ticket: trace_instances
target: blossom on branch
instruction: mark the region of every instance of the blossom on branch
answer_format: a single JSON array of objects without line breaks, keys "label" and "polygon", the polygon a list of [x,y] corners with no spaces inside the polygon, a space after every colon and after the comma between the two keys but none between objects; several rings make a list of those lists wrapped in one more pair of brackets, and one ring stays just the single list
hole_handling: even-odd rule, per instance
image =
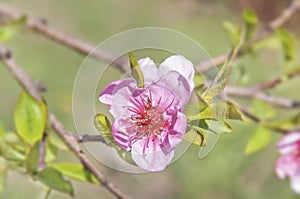
[{"label": "blossom on branch", "polygon": [[277,161],[275,170],[277,175],[280,179],[284,179],[285,177],[289,177],[290,179],[290,183],[293,190],[298,194],[300,194],[300,132],[291,132],[283,137],[280,141],[277,146],[278,150],[282,155]]},{"label": "blossom on branch", "polygon": [[194,68],[192,63],[182,56],[175,55],[167,58],[158,68],[151,59],[147,57],[139,60],[138,63],[143,74],[144,78],[144,87],[139,89],[135,79],[131,78],[122,79],[111,83],[100,93],[99,100],[103,103],[110,105],[110,112],[115,119],[112,126],[112,134],[115,141],[122,149],[131,152],[132,160],[141,168],[151,171],[161,171],[170,163],[174,155],[174,148],[179,145],[185,135],[187,126],[187,119],[183,112],[184,107],[185,107],[194,88]]}]

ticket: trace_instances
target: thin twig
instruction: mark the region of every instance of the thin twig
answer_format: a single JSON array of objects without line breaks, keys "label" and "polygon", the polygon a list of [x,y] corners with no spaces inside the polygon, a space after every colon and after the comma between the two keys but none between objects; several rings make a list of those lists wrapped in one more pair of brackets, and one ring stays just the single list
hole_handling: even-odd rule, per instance
[{"label": "thin twig", "polygon": [[128,60],[124,58],[118,58],[118,56],[104,50],[98,48],[94,48],[97,46],[85,41],[78,38],[73,37],[55,28],[48,25],[46,21],[28,16],[14,8],[11,7],[3,3],[0,3],[0,14],[5,15],[3,16],[8,16],[15,20],[19,19],[24,16],[26,16],[26,23],[27,27],[36,32],[68,47],[84,55],[89,55],[89,54],[97,59],[106,62],[104,63],[109,63],[126,72],[129,68]]},{"label": "thin twig", "polygon": [[8,68],[20,85],[34,98],[39,102],[41,101],[41,97],[38,90],[37,90],[35,86],[33,87],[32,88],[32,84],[36,85],[35,84],[31,77],[26,74],[20,66],[16,63],[14,59],[11,59],[12,55],[10,51],[7,50],[4,46],[0,44],[0,58],[5,65],[9,66]]},{"label": "thin twig", "polygon": [[[129,197],[123,193],[110,182],[91,162],[82,151],[80,147],[75,138],[74,133],[67,130],[56,117],[53,113],[49,113],[49,120],[50,124],[55,131],[62,139],[69,148],[77,157],[85,167],[91,171],[97,178],[102,185],[118,198],[124,199]],[[12,57],[8,50],[2,45],[0,45],[0,56],[1,60],[7,68],[8,68],[15,78],[23,88],[25,90],[33,97],[38,100],[42,98],[39,92],[36,84],[30,76],[26,73],[20,67]]]},{"label": "thin twig", "polygon": [[298,77],[300,76],[300,69],[297,70],[292,72],[288,74],[284,77],[276,77],[268,81],[266,81],[255,86],[252,87],[254,88],[256,87],[258,91],[263,91],[275,88],[278,85],[284,81],[289,80],[293,78]]},{"label": "thin twig", "polygon": [[99,142],[106,143],[105,138],[104,140],[103,136],[99,135],[91,135],[85,134],[83,135],[79,135],[75,137],[77,141],[77,142],[81,143],[88,142]]},{"label": "thin twig", "polygon": [[227,95],[237,97],[249,99],[258,99],[267,103],[284,108],[295,109],[300,109],[300,101],[296,101],[288,98],[278,96],[270,95],[252,88],[243,87],[228,85],[225,88],[225,92]]},{"label": "thin twig", "polygon": [[[246,42],[244,46],[248,46],[254,43],[263,39],[273,32],[276,29],[280,27],[286,22],[287,22],[292,15],[297,11],[300,9],[300,1],[298,0],[293,0],[281,13],[281,14],[274,19],[264,28],[258,33],[254,35],[252,39],[248,42]],[[196,67],[200,72],[204,72],[209,70],[215,67],[216,66],[223,64],[226,60],[228,56],[229,53],[225,53],[209,60],[199,63]],[[240,52],[239,55],[241,54]]]},{"label": "thin twig", "polygon": [[38,166],[38,170],[40,171],[44,169],[46,165],[45,163],[46,149],[46,144],[47,134],[48,133],[44,132],[42,139],[39,146],[39,155]]}]

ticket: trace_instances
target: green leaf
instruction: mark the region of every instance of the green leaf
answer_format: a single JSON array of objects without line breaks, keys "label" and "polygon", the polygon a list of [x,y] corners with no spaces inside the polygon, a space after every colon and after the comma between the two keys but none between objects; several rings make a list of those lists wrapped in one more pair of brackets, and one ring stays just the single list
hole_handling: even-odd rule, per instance
[{"label": "green leaf", "polygon": [[137,87],[142,88],[144,88],[144,77],[137,60],[133,53],[129,53],[130,64],[131,68],[131,73],[132,77],[136,80],[137,84]]},{"label": "green leaf", "polygon": [[4,130],[0,122],[0,136],[1,138],[4,137],[5,133],[4,135]]},{"label": "green leaf", "polygon": [[51,144],[52,145],[62,150],[69,150],[69,149],[66,145],[57,134],[53,133],[49,133],[47,141],[48,140],[49,140]]},{"label": "green leaf", "polygon": [[48,167],[44,169],[35,176],[35,180],[36,179],[43,183],[52,189],[53,189],[66,193],[71,194],[69,195],[73,196],[73,189],[72,185],[69,180],[67,180],[63,177],[62,173],[55,169],[50,167]]},{"label": "green leaf", "polygon": [[247,154],[251,154],[259,151],[267,146],[271,140],[271,131],[267,128],[261,126],[257,126],[256,130],[255,131],[251,137],[245,149],[245,153]]},{"label": "green leaf", "polygon": [[5,132],[4,136],[4,140],[7,144],[12,145],[19,144],[20,142],[20,140],[18,136],[15,132]]},{"label": "green leaf", "polygon": [[268,104],[260,100],[254,100],[253,103],[253,108],[252,113],[257,116],[261,119],[264,120],[269,119],[275,116],[276,113],[274,109]]},{"label": "green leaf", "polygon": [[99,182],[95,176],[88,170],[83,167],[82,165],[70,163],[54,163],[49,166],[59,171],[65,175],[75,180],[83,181],[86,182],[90,182],[98,184]]},{"label": "green leaf", "polygon": [[24,161],[25,158],[23,154],[16,150],[11,146],[7,144],[3,141],[0,141],[0,156],[1,156],[10,161],[16,162],[17,164]]},{"label": "green leaf", "polygon": [[94,118],[94,124],[96,127],[98,131],[103,137],[105,140],[106,144],[113,146],[118,149],[120,148],[114,140],[113,136],[112,135],[111,129],[111,125],[107,117],[103,114],[97,114]]},{"label": "green leaf", "polygon": [[[232,67],[232,63],[238,53],[242,43],[242,35],[243,35],[241,31],[239,31],[236,37],[233,48],[229,54],[227,59],[219,71],[214,79],[209,86],[205,91],[202,96],[205,101],[209,104],[211,103],[213,98],[214,98],[223,91],[224,88],[231,73]],[[225,77],[222,79],[223,75]],[[227,73],[225,72],[228,71]]]},{"label": "green leaf", "polygon": [[240,110],[236,105],[231,102],[227,101],[221,101],[216,104],[213,104],[211,105],[203,111],[198,114],[190,116],[187,118],[191,121],[195,120],[208,119],[226,119],[243,120],[243,115]]},{"label": "green leaf", "polygon": [[228,80],[229,75],[227,75],[227,77],[223,79],[220,83],[216,84],[216,86],[215,87],[211,87],[210,90],[204,93],[202,98],[209,104],[211,104],[213,99],[219,95],[224,89]]},{"label": "green leaf", "polygon": [[257,26],[258,20],[258,18],[256,14],[252,9],[248,8],[246,8],[243,12],[243,17],[245,25],[245,37],[247,42],[252,36]]},{"label": "green leaf", "polygon": [[38,168],[39,157],[40,149],[40,142],[36,142],[30,150],[26,158],[25,165],[27,172],[31,174],[35,174],[37,172]]},{"label": "green leaf", "polygon": [[268,124],[269,127],[282,128],[287,130],[291,130],[296,129],[294,128],[300,125],[300,114],[297,114],[293,116],[282,120],[269,123]]},{"label": "green leaf", "polygon": [[58,148],[54,145],[47,139],[46,146],[46,151],[45,162],[47,163],[51,162],[56,158],[58,150]]},{"label": "green leaf", "polygon": [[283,29],[284,28],[280,28],[276,30],[277,35],[281,43],[284,55],[286,61],[290,61],[294,59],[295,55],[295,44],[293,39],[290,33]]},{"label": "green leaf", "polygon": [[238,33],[238,27],[234,24],[228,21],[224,21],[223,24],[222,23],[224,29],[225,29],[229,36],[231,42],[234,43],[236,38],[236,36]]},{"label": "green leaf", "polygon": [[126,151],[121,148],[119,148],[118,150],[117,148],[118,155],[125,161],[130,164],[135,165],[137,164],[133,161],[131,154],[131,152]]},{"label": "green leaf", "polygon": [[27,16],[25,15],[22,16],[17,19],[10,21],[9,25],[13,27],[18,27],[26,24],[27,20]]},{"label": "green leaf", "polygon": [[204,110],[208,107],[209,107],[208,103],[204,100],[202,96],[196,91],[195,93],[198,101],[197,104],[198,102],[199,111],[203,111]]},{"label": "green leaf", "polygon": [[204,85],[205,81],[205,77],[201,74],[197,72],[196,72],[194,77],[195,89],[196,90],[198,91],[202,89],[205,84]]},{"label": "green leaf", "polygon": [[6,177],[7,170],[7,166],[4,159],[2,158],[0,158],[0,193],[2,192],[5,186],[7,175]]},{"label": "green leaf", "polygon": [[190,130],[185,134],[184,139],[184,140],[196,145],[201,146],[205,146],[207,145],[207,141],[206,134],[203,130],[196,126],[192,126]]},{"label": "green leaf", "polygon": [[278,41],[278,37],[276,35],[272,35],[262,40],[257,41],[251,45],[254,52],[255,51],[260,51],[266,49],[276,50],[281,48],[281,43]]},{"label": "green leaf", "polygon": [[208,133],[208,132],[216,134],[227,133],[233,133],[233,130],[231,126],[226,122],[222,120],[208,119],[207,119],[203,121],[205,121],[205,125],[203,125],[199,124],[198,127],[204,130],[204,132]]},{"label": "green leaf", "polygon": [[14,33],[11,28],[7,27],[1,27],[0,30],[0,42],[5,42],[9,41],[12,37]]},{"label": "green leaf", "polygon": [[52,189],[50,188],[46,188],[46,191],[44,196],[43,199],[48,199],[51,193],[52,193]]},{"label": "green leaf", "polygon": [[0,42],[6,42],[12,39],[12,38],[21,26],[25,24],[27,20],[27,17],[25,16],[23,16],[18,19],[14,20],[12,20],[7,24],[4,26],[0,27]]},{"label": "green leaf", "polygon": [[44,102],[39,103],[26,92],[22,91],[17,104],[15,108],[14,114],[14,118],[16,126],[17,131],[21,138],[26,142],[32,145],[36,142],[42,139],[43,133],[45,129],[46,125],[46,114],[47,116],[46,110],[47,110],[46,106]]}]

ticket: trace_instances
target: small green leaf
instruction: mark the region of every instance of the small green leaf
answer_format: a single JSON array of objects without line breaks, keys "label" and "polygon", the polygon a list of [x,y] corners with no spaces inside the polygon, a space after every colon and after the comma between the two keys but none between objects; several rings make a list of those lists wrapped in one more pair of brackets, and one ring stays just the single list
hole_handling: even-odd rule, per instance
[{"label": "small green leaf", "polygon": [[199,125],[198,127],[204,130],[204,132],[208,132],[216,134],[227,133],[233,133],[233,130],[231,126],[226,122],[222,120],[208,119],[202,121],[205,121],[205,125]]},{"label": "small green leaf", "polygon": [[258,22],[258,18],[256,14],[252,9],[248,8],[246,8],[243,12],[243,17],[245,25],[246,30],[245,31],[245,36],[247,42],[252,36],[256,28]]},{"label": "small green leaf", "polygon": [[5,160],[2,158],[0,158],[0,193],[2,192],[5,186],[6,181],[7,165],[5,164]]},{"label": "small green leaf", "polygon": [[49,133],[47,141],[48,140],[49,140],[51,144],[52,145],[62,150],[69,150],[69,149],[66,145],[57,134],[53,133]]},{"label": "small green leaf", "polygon": [[278,37],[275,35],[271,35],[273,36],[268,36],[268,37],[262,40],[257,41],[251,45],[254,52],[255,51],[260,51],[266,49],[276,50],[281,48],[281,44],[278,40]]},{"label": "small green leaf", "polygon": [[202,88],[205,84],[204,85],[205,81],[205,77],[201,74],[197,72],[196,72],[194,77],[195,89],[196,90],[198,91],[202,89]]},{"label": "small green leaf", "polygon": [[294,59],[295,55],[295,44],[293,39],[290,33],[282,28],[278,28],[276,32],[278,36],[281,43],[284,55],[286,61],[290,61]]},{"label": "small green leaf", "polygon": [[58,150],[58,148],[54,145],[47,139],[46,146],[46,151],[45,162],[47,162],[48,163],[53,161],[56,157]]},{"label": "small green leaf", "polygon": [[45,194],[43,198],[44,199],[48,199],[51,193],[52,193],[52,189],[47,187],[46,190]]},{"label": "small green leaf", "polygon": [[225,29],[229,36],[231,42],[233,43],[235,41],[237,33],[238,33],[238,27],[234,24],[228,21],[224,21],[223,24],[222,23],[224,29]]},{"label": "small green leaf", "polygon": [[223,120],[224,119],[243,120],[243,115],[240,110],[236,105],[231,102],[227,101],[221,101],[216,104],[213,104],[211,105],[203,111],[198,114],[190,116],[187,118],[191,121],[195,120],[208,119],[219,119]]},{"label": "small green leaf", "polygon": [[203,111],[204,110],[208,107],[209,107],[208,103],[204,100],[202,96],[196,91],[195,93],[198,101],[199,111]]},{"label": "small green leaf", "polygon": [[118,155],[125,161],[130,164],[135,165],[137,164],[133,161],[131,154],[131,152],[126,151],[121,148],[119,148],[118,150],[117,148]]},{"label": "small green leaf", "polygon": [[54,189],[62,192],[67,193],[73,196],[73,189],[72,185],[69,180],[67,180],[63,177],[62,173],[55,169],[50,167],[48,167],[44,169],[35,176],[35,178],[46,185],[52,189]]},{"label": "small green leaf", "polygon": [[75,180],[83,181],[86,182],[90,182],[98,184],[99,182],[95,176],[88,170],[83,167],[82,165],[70,163],[54,163],[49,166],[59,171],[65,175]]},{"label": "small green leaf", "polygon": [[3,42],[1,43],[9,41],[12,37],[14,33],[11,28],[7,27],[1,27],[0,30],[0,42]]},{"label": "small green leaf", "polygon": [[262,149],[266,147],[269,143],[271,139],[271,134],[272,134],[270,130],[264,127],[260,126],[258,126],[253,134],[250,139],[245,149],[245,153],[247,154],[251,154],[257,152]]},{"label": "small green leaf", "polygon": [[[232,67],[232,63],[236,57],[236,56],[238,53],[240,48],[243,41],[242,39],[242,35],[243,35],[241,31],[239,31],[237,35],[232,49],[228,56],[227,60],[225,62],[221,68],[218,72],[216,76],[209,86],[205,91],[202,96],[205,101],[209,104],[211,103],[213,98],[214,98],[223,91],[224,88],[231,73]],[[225,77],[222,79],[223,75]],[[226,72],[227,70],[227,74]]]},{"label": "small green leaf", "polygon": [[17,104],[15,108],[14,117],[15,122],[17,131],[21,138],[26,142],[32,145],[36,142],[42,139],[43,133],[45,129],[46,125],[46,115],[45,111],[47,110],[46,106],[43,100],[40,104],[34,99],[26,92],[22,91]]},{"label": "small green leaf", "polygon": [[0,156],[1,156],[8,160],[16,162],[17,164],[24,161],[25,158],[23,154],[16,150],[11,146],[7,144],[3,141],[0,141]]},{"label": "small green leaf", "polygon": [[202,98],[209,104],[211,104],[213,99],[219,95],[224,89],[228,80],[229,74],[227,77],[223,79],[220,83],[216,84],[215,87],[211,87],[210,90],[204,93]]},{"label": "small green leaf", "polygon": [[131,68],[131,73],[132,77],[136,80],[137,84],[137,87],[142,88],[144,88],[144,77],[137,60],[133,53],[129,53],[130,64]]},{"label": "small green leaf", "polygon": [[300,114],[297,114],[293,116],[282,120],[269,123],[268,124],[269,127],[282,128],[287,130],[291,130],[296,129],[294,128],[300,125]]},{"label": "small green leaf", "polygon": [[35,174],[36,173],[38,169],[38,165],[40,149],[40,142],[36,142],[30,150],[26,158],[25,165],[27,172],[31,174]]},{"label": "small green leaf", "polygon": [[94,124],[96,127],[99,133],[102,135],[105,140],[106,144],[113,146],[118,149],[119,148],[120,148],[114,140],[114,139],[112,135],[111,129],[111,125],[107,117],[103,114],[97,114],[94,118]]},{"label": "small green leaf", "polygon": [[201,146],[206,146],[207,144],[206,134],[203,130],[196,126],[192,126],[190,130],[185,134],[184,139],[184,140],[196,145]]},{"label": "small green leaf", "polygon": [[4,130],[0,122],[0,136],[1,138],[4,137],[5,133],[4,135]]},{"label": "small green leaf", "polygon": [[260,100],[254,100],[253,103],[253,111],[252,111],[254,115],[258,116],[260,119],[264,120],[269,119],[275,116],[276,113],[274,109],[268,104]]},{"label": "small green leaf", "polygon": [[16,27],[21,26],[26,24],[27,20],[27,16],[25,15],[22,16],[17,19],[10,21],[9,25],[13,27]]}]

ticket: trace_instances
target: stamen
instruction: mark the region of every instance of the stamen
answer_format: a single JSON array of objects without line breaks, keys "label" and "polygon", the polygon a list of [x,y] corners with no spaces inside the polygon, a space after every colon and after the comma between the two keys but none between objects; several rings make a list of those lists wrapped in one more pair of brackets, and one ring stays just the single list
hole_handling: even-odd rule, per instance
[{"label": "stamen", "polygon": [[149,145],[148,147],[150,137],[147,137],[143,148],[143,154],[145,154],[146,146],[148,149]]},{"label": "stamen", "polygon": [[170,108],[174,101],[174,97],[171,102],[164,110],[165,111],[169,108]]},{"label": "stamen", "polygon": [[162,97],[160,95],[160,97],[156,105],[155,111],[157,111],[157,109],[161,102]]}]

